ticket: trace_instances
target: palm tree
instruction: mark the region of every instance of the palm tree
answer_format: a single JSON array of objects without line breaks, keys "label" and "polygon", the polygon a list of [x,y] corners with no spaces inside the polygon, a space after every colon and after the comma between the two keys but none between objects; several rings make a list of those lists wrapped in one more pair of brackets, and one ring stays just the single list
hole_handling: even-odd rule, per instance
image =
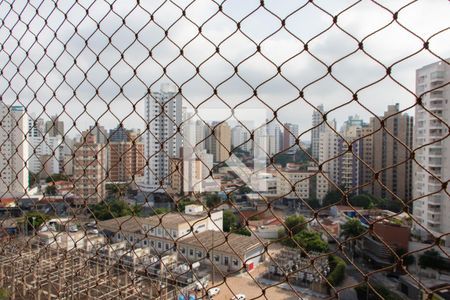
[{"label": "palm tree", "polygon": [[[358,218],[352,218],[342,225],[340,235],[346,237],[347,239],[350,238],[354,238],[360,236],[365,230],[364,226],[363,226]],[[354,256],[355,248],[355,238],[350,241],[352,256],[352,261]]]}]

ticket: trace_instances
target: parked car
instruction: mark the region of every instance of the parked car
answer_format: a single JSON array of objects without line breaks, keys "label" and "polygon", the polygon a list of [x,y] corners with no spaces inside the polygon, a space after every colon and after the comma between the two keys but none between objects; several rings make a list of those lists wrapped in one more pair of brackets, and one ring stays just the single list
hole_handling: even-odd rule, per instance
[{"label": "parked car", "polygon": [[246,296],[243,294],[239,294],[235,295],[235,296],[230,299],[232,300],[246,300]]},{"label": "parked car", "polygon": [[208,297],[210,297],[210,298],[218,294],[219,294],[220,290],[220,288],[216,287],[212,288],[210,288],[207,293],[208,293]]}]

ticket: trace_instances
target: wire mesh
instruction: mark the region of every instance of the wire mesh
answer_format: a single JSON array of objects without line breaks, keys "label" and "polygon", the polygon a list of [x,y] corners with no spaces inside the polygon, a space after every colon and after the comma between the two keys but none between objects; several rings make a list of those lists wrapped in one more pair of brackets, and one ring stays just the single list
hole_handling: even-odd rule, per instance
[{"label": "wire mesh", "polygon": [[0,6],[0,184],[1,212],[0,299],[212,299],[448,299],[450,267],[449,174],[449,62],[447,1],[282,1],[121,1],[1,1]]}]

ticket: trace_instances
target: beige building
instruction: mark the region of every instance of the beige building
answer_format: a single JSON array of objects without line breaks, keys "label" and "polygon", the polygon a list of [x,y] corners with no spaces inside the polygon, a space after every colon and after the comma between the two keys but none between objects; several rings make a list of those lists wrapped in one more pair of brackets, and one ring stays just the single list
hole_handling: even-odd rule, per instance
[{"label": "beige building", "polygon": [[206,147],[209,153],[213,154],[213,158],[214,162],[221,162],[226,161],[229,157],[229,151],[231,151],[231,131],[230,126],[226,123],[222,123],[218,124],[214,122],[211,126],[214,132],[211,132],[211,129],[207,128],[208,134],[207,132]]},{"label": "beige building", "polygon": [[128,244],[133,245],[137,248],[142,247],[149,247],[154,252],[158,254],[168,254],[173,253],[176,249],[173,245],[183,239],[202,232],[213,230],[218,232],[223,230],[223,211],[212,211],[209,218],[207,211],[203,211],[203,206],[195,205],[188,205],[185,209],[185,213],[169,213],[162,215],[157,215],[145,218],[127,216],[105,221],[98,222],[98,229],[103,231],[106,234],[115,242],[126,241]]},{"label": "beige building", "polygon": [[125,142],[109,142],[109,172],[107,180],[111,182],[129,182],[135,180],[136,178],[144,175],[145,158],[144,153],[144,145],[142,142],[134,141],[129,141]]},{"label": "beige building", "polygon": [[[382,130],[376,131],[381,128],[380,121],[376,118],[371,118],[370,125],[373,131],[372,161],[371,165],[376,172],[381,171],[377,181],[373,180],[373,184],[369,186],[368,191],[375,196],[381,198],[399,198],[406,201],[410,200],[412,195],[412,162],[410,159],[410,149],[412,149],[413,129],[413,118],[407,114],[400,114],[399,104],[389,105],[387,110],[380,119],[385,121]],[[366,178],[374,177],[369,174]]]},{"label": "beige building", "polygon": [[82,138],[80,142],[75,144],[74,159],[74,176],[73,180],[75,185],[75,193],[79,196],[81,201],[85,201],[89,204],[97,203],[103,200],[105,196],[105,187],[107,163],[107,154],[106,145],[96,143],[96,137],[89,134]]}]

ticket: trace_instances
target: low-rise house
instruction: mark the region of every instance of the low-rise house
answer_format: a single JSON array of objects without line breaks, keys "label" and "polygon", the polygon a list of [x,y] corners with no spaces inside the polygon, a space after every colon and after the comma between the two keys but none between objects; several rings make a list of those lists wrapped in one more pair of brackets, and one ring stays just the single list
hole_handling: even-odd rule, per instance
[{"label": "low-rise house", "polygon": [[213,263],[216,268],[226,272],[233,271],[237,271],[245,269],[249,271],[253,269],[260,263],[264,261],[265,247],[257,238],[235,234],[229,234],[221,232],[210,231],[207,231],[192,235],[188,238],[181,240],[179,244],[179,260],[184,260],[190,262],[204,262],[208,264]]}]

